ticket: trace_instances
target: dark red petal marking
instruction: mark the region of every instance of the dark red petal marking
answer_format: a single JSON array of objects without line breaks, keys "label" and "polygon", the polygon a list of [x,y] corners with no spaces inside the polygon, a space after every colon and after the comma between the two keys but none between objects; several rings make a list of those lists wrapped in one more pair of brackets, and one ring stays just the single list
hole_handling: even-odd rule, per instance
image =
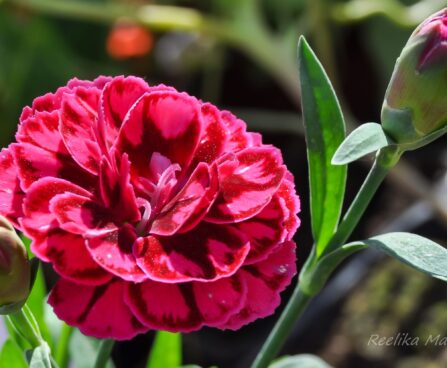
[{"label": "dark red petal marking", "polygon": [[140,282],[148,278],[138,266],[132,251],[132,247],[136,237],[133,227],[129,225],[125,225],[119,229],[114,231],[87,239],[87,248],[95,261],[105,269],[124,280],[135,282]]},{"label": "dark red petal marking", "polygon": [[45,112],[40,112],[23,120],[19,126],[16,136],[17,141],[23,143],[29,143],[47,150],[58,153],[67,154],[68,152],[62,140],[62,137],[59,131],[59,111],[52,111],[51,113]]},{"label": "dark red petal marking", "polygon": [[91,194],[82,188],[74,184],[64,180],[55,178],[43,178],[36,182],[28,188],[25,200],[23,205],[24,213],[24,217],[22,220],[22,225],[27,235],[32,237],[41,236],[45,236],[52,227],[58,227],[58,223],[54,215],[49,210],[50,201],[54,196],[68,192],[87,197],[91,197]]},{"label": "dark red petal marking", "polygon": [[87,89],[79,86],[74,94],[65,94],[63,98],[62,105],[60,112],[60,131],[66,146],[75,161],[82,167],[93,174],[97,174],[100,158],[100,150],[95,138],[95,134],[94,130],[97,122],[97,111],[99,99],[99,90],[91,88]]},{"label": "dark red petal marking", "polygon": [[257,319],[271,315],[280,304],[280,294],[291,281],[296,272],[296,257],[295,252],[296,246],[294,242],[290,241],[282,244],[275,253],[273,253],[265,260],[252,265],[244,267],[237,273],[246,284],[247,288],[247,296],[245,304],[241,311],[233,316],[219,328],[236,330],[249,323]]},{"label": "dark red petal marking", "polygon": [[220,193],[214,204],[211,208],[210,212],[206,219],[209,221],[217,223],[226,223],[239,222],[245,220],[254,216],[258,213],[268,204],[280,185],[286,170],[282,162],[281,154],[276,148],[265,146],[261,148],[249,148],[239,152],[236,157],[239,163],[235,168],[233,161],[229,166],[226,162],[219,166],[219,171]]},{"label": "dark red petal marking", "polygon": [[18,218],[23,216],[22,204],[24,197],[24,193],[22,192],[17,174],[17,169],[14,162],[13,157],[9,149],[2,149],[0,152],[0,214],[4,216],[14,224],[14,226],[20,228],[18,222]]},{"label": "dark red petal marking", "polygon": [[210,185],[205,191],[201,200],[192,214],[183,225],[179,231],[181,233],[190,231],[196,227],[204,218],[217,197],[219,188],[218,175],[217,166],[212,164],[209,168],[210,172]]},{"label": "dark red petal marking", "polygon": [[61,278],[51,292],[48,302],[54,309],[56,315],[70,325],[79,328],[82,333],[99,338],[107,338],[119,340],[125,340],[130,339],[136,335],[147,331],[147,327],[143,326],[134,316],[124,301],[124,295],[126,283],[118,280],[114,280],[108,284],[99,286],[90,286],[77,284]]},{"label": "dark red petal marking", "polygon": [[242,232],[247,235],[250,240],[250,251],[244,264],[249,264],[254,263],[266,258],[269,254],[277,248],[281,243],[285,241],[288,233],[284,226],[285,219],[288,214],[283,208],[277,196],[275,195],[270,202],[259,214],[252,218],[234,225]]},{"label": "dark red petal marking", "polygon": [[55,271],[64,278],[77,283],[88,285],[101,285],[111,280],[112,275],[100,267],[92,258],[85,245],[85,240],[82,236],[71,234],[59,229],[56,229],[49,232],[48,237],[45,238],[45,243],[46,254],[50,262],[52,262]]},{"label": "dark red petal marking", "polygon": [[86,197],[77,195],[72,193],[67,193],[54,196],[50,202],[50,212],[54,214],[58,221],[61,228],[71,233],[91,236],[98,235],[109,232],[117,228],[109,211],[99,204]]},{"label": "dark red petal marking", "polygon": [[[199,218],[204,216],[211,202],[216,197],[218,186],[216,174],[213,178],[207,163],[200,163],[190,177],[188,181],[179,193],[167,204],[159,215],[155,219],[150,229],[150,233],[154,234],[167,236],[175,233],[194,215]],[[192,220],[195,222],[198,220]]]},{"label": "dark red petal marking", "polygon": [[202,105],[201,110],[203,118],[203,129],[199,144],[194,156],[192,167],[194,167],[200,162],[205,162],[209,164],[215,161],[223,153],[227,139],[226,130],[224,124],[222,123],[219,110],[213,105],[207,103]]},{"label": "dark red petal marking", "polygon": [[200,106],[197,100],[184,94],[163,91],[146,94],[132,107],[121,128],[116,145],[118,151],[128,153],[133,175],[146,177],[150,176],[149,162],[153,152],[157,152],[168,158],[171,162],[179,164],[184,170],[191,160],[200,138],[202,123],[199,110]]},{"label": "dark red petal marking", "polygon": [[130,182],[130,162],[126,153],[120,159],[116,158],[115,152],[112,150],[111,159],[116,161],[111,163],[105,158],[102,159],[100,169],[100,190],[102,199],[105,206],[111,213],[117,223],[122,223],[126,222],[133,223],[141,220],[141,214],[138,208],[136,199],[133,187]]},{"label": "dark red petal marking", "polygon": [[64,179],[80,186],[86,189],[91,190],[95,185],[95,181],[93,176],[81,168],[73,161],[71,157],[57,153],[51,152],[27,143],[11,144],[12,153],[15,159],[17,166],[22,189],[27,190],[33,183],[42,178],[49,177]]},{"label": "dark red petal marking", "polygon": [[235,228],[230,226],[203,223],[188,233],[174,235],[170,237],[162,237],[150,236],[143,238],[138,238],[134,245],[134,253],[138,264],[144,271],[150,279],[168,283],[174,283],[192,281],[211,281],[230,276],[238,270],[245,260],[249,250],[250,246],[245,235],[240,232]]},{"label": "dark red petal marking", "polygon": [[166,284],[152,281],[148,281],[138,284],[128,283],[125,299],[130,308],[140,321],[151,329],[186,332],[196,330],[205,325],[211,326],[221,324],[227,320],[231,314],[238,313],[245,300],[245,286],[237,276],[216,281],[212,283],[200,283],[196,282],[183,284]]}]

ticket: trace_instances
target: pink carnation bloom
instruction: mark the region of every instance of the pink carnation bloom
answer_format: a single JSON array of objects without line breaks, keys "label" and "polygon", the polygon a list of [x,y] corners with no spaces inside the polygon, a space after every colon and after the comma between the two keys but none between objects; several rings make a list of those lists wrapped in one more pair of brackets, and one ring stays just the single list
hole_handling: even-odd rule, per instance
[{"label": "pink carnation bloom", "polygon": [[294,189],[293,178],[284,165],[280,151],[273,146],[262,144],[260,135],[246,132],[246,124],[231,114],[166,86],[149,87],[142,79],[131,77],[99,78],[92,82],[75,79],[53,93],[34,99],[32,106],[24,108],[16,137],[17,141],[0,152],[0,211],[32,240],[32,250],[43,261],[51,262],[60,279],[48,299],[58,317],[87,334],[100,338],[127,339],[151,329],[174,331],[193,331],[207,325],[223,329],[236,329],[258,318],[270,315],[280,303],[279,294],[290,282],[296,271],[295,243],[291,240],[298,226],[299,201]]}]

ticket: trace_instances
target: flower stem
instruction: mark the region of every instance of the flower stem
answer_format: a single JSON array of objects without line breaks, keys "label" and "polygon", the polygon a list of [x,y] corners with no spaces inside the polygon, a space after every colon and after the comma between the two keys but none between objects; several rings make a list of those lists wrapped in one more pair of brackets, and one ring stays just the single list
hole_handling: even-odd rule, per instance
[{"label": "flower stem", "polygon": [[[333,267],[325,268],[320,268],[329,274],[321,275],[317,278],[312,278],[312,273],[319,264],[319,259],[315,262],[309,259],[301,274],[296,287],[287,305],[263,346],[257,356],[251,368],[267,368],[270,362],[276,357],[287,338],[293,329],[296,322],[302,314],[312,298],[319,292],[324,285],[320,280],[327,280],[334,269]],[[376,160],[358,193],[345,215],[338,229],[329,243],[327,248],[323,254],[323,256],[337,249],[345,243],[360,220],[372,198],[388,172],[397,162],[400,157],[401,152],[393,148],[386,148],[378,153]],[[306,282],[301,282],[301,280],[310,280],[310,283]],[[353,253],[346,252],[346,256]]]},{"label": "flower stem", "polygon": [[110,358],[110,355],[112,351],[115,341],[111,339],[106,339],[101,341],[98,353],[94,367],[95,368],[104,368]]},{"label": "flower stem", "polygon": [[297,321],[310,301],[312,296],[305,294],[298,283],[292,295],[290,300],[260,351],[251,367],[252,368],[266,368],[272,360],[278,353],[286,339],[292,331]]},{"label": "flower stem", "polygon": [[330,241],[324,253],[329,253],[345,243],[357,225],[374,195],[390,169],[390,167],[384,166],[379,158],[374,163],[370,171],[363,184],[341,222],[336,232]]},{"label": "flower stem", "polygon": [[25,313],[23,308],[18,311],[14,313],[8,315],[7,317],[16,330],[18,331],[20,335],[27,340],[33,349],[41,345],[42,339],[38,331]]},{"label": "flower stem", "polygon": [[58,341],[55,353],[55,360],[60,368],[65,368],[68,366],[69,358],[69,346],[70,338],[73,332],[73,328],[65,324],[62,327]]}]

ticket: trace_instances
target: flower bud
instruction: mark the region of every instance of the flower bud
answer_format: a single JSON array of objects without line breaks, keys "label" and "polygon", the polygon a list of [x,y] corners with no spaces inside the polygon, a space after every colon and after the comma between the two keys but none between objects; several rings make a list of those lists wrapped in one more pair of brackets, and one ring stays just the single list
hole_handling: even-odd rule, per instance
[{"label": "flower bud", "polygon": [[447,125],[447,8],[430,17],[420,25],[416,29],[410,37],[395,65],[392,77],[387,89],[382,110],[382,121],[383,127],[387,134],[399,144],[406,144],[410,146],[416,146],[428,135]]},{"label": "flower bud", "polygon": [[0,314],[13,312],[17,309],[21,308],[22,304],[26,301],[30,290],[30,266],[26,249],[23,243],[16,233],[14,229],[4,217],[0,216]]}]

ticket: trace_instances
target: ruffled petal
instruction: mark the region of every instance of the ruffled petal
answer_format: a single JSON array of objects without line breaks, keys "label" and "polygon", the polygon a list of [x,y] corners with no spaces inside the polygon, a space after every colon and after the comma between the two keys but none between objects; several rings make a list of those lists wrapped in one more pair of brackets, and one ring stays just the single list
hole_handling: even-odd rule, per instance
[{"label": "ruffled petal", "polygon": [[50,211],[57,219],[61,228],[74,234],[79,234],[89,236],[95,236],[107,233],[117,228],[109,211],[99,204],[93,201],[89,198],[71,193],[58,194],[50,200]]},{"label": "ruffled petal", "polygon": [[23,216],[22,206],[24,198],[24,194],[20,187],[20,183],[17,174],[17,169],[14,162],[13,157],[9,149],[2,149],[0,152],[0,214],[4,216],[13,223],[16,227],[20,228],[18,222],[18,218]]},{"label": "ruffled petal", "polygon": [[221,111],[221,119],[226,129],[227,133],[227,140],[225,143],[224,152],[237,152],[241,150],[250,147],[254,147],[262,145],[262,137],[257,133],[247,133],[246,128],[246,124],[243,120],[239,119],[230,112],[228,111]]},{"label": "ruffled petal", "polygon": [[286,216],[285,220],[283,224],[284,229],[287,230],[287,240],[291,240],[296,231],[300,225],[300,221],[296,214],[300,212],[300,201],[295,189],[295,185],[293,180],[293,176],[288,171],[287,176],[281,184],[276,194],[283,208],[286,212]]},{"label": "ruffled petal", "polygon": [[148,163],[153,153],[157,152],[166,157],[173,163],[179,164],[184,170],[191,161],[201,134],[202,123],[199,110],[200,106],[197,100],[184,94],[164,91],[145,94],[130,110],[121,128],[116,145],[118,152],[128,153],[131,164],[132,174],[137,177],[142,176],[146,177],[150,176],[150,169]]},{"label": "ruffled petal", "polygon": [[139,267],[132,252],[132,247],[136,239],[136,235],[133,227],[129,225],[125,225],[119,229],[87,239],[86,245],[94,260],[105,269],[124,280],[135,282],[140,282],[148,278]]},{"label": "ruffled petal", "polygon": [[91,190],[96,184],[93,176],[81,168],[68,156],[48,151],[28,143],[11,144],[11,150],[16,162],[21,185],[22,189],[26,191],[33,183],[42,178],[49,177],[64,179],[80,186],[86,189]]},{"label": "ruffled petal", "polygon": [[54,214],[49,211],[50,201],[54,196],[68,192],[80,195],[86,197],[91,197],[90,193],[82,188],[68,181],[55,178],[43,178],[36,182],[28,188],[23,207],[24,211],[24,216],[22,220],[22,225],[27,235],[33,237],[46,236],[50,229],[59,226],[58,222]]},{"label": "ruffled petal", "polygon": [[68,152],[65,146],[59,131],[59,111],[52,111],[51,113],[45,112],[40,112],[27,118],[19,125],[16,137],[17,141],[23,143],[29,143],[47,150],[58,153],[67,154]]},{"label": "ruffled petal", "polygon": [[[46,254],[50,262],[52,262],[55,271],[64,278],[74,282],[89,285],[101,285],[111,280],[112,275],[100,267],[92,258],[85,245],[85,241],[83,236],[71,234],[59,229],[51,230],[45,240]],[[41,243],[39,246],[43,246]]]},{"label": "ruffled petal", "polygon": [[196,282],[183,284],[170,284],[148,281],[138,284],[128,283],[125,299],[130,308],[140,321],[151,329],[186,332],[196,330],[204,325],[209,326],[219,325],[228,319],[230,315],[237,313],[245,302],[246,295],[245,284],[240,282],[239,277],[235,276],[230,278],[221,279],[211,283],[200,283]]},{"label": "ruffled petal", "polygon": [[130,182],[130,162],[126,153],[120,158],[116,158],[114,150],[111,157],[112,163],[105,158],[101,161],[100,174],[100,191],[103,202],[110,212],[116,223],[122,223],[126,222],[131,223],[138,222],[141,218],[141,214],[138,208],[134,190]]},{"label": "ruffled petal", "polygon": [[244,262],[250,248],[246,236],[235,228],[230,226],[203,223],[193,230],[187,233],[174,235],[170,237],[162,237],[150,236],[142,238],[138,238],[134,245],[134,253],[138,264],[149,277],[150,279],[167,283],[174,283],[192,281],[211,281],[230,276],[236,272]]},{"label": "ruffled petal", "polygon": [[196,165],[200,162],[205,162],[209,164],[213,162],[223,154],[227,140],[226,129],[221,119],[219,111],[216,107],[208,103],[204,103],[201,108],[201,111],[203,119],[203,129],[200,141],[195,153],[192,166]]},{"label": "ruffled petal", "polygon": [[118,131],[122,124],[125,117],[129,110],[142,95],[149,90],[149,87],[143,79],[135,77],[124,77],[120,76],[115,78],[105,86],[101,96],[101,107],[103,110],[104,117],[111,134],[116,137]]},{"label": "ruffled petal", "polygon": [[79,328],[82,333],[99,338],[109,338],[119,340],[128,340],[141,333],[145,332],[149,329],[142,325],[134,316],[124,301],[125,283],[118,280],[114,280],[107,284],[99,286],[90,286],[77,284],[61,278],[51,292],[48,302],[53,308],[56,315],[70,325]]},{"label": "ruffled petal", "polygon": [[172,235],[185,225],[191,228],[195,226],[205,214],[217,194],[218,184],[216,172],[213,174],[209,166],[204,163],[200,163],[190,177],[188,181],[182,189],[165,207],[159,215],[155,219],[150,229],[150,233],[165,236]]},{"label": "ruffled petal", "polygon": [[266,146],[261,148],[249,148],[239,152],[236,156],[237,164],[233,161],[223,162],[219,167],[220,194],[211,208],[209,214],[206,218],[208,221],[218,223],[228,223],[239,222],[250,218],[256,215],[268,204],[280,185],[285,174],[286,169],[282,163],[281,153],[273,147]]},{"label": "ruffled petal", "polygon": [[97,110],[100,92],[95,88],[87,89],[79,86],[74,93],[64,95],[60,112],[60,131],[67,148],[74,160],[82,167],[93,174],[98,174],[100,158],[100,150],[95,135],[95,127],[97,119]]},{"label": "ruffled petal", "polygon": [[240,311],[219,327],[222,329],[227,329],[236,330],[249,323],[259,318],[263,318],[272,314],[279,305],[281,301],[280,294],[290,283],[293,277],[296,273],[296,257],[295,252],[296,246],[294,242],[290,241],[282,244],[275,253],[273,253],[265,260],[252,265],[244,267],[237,273],[246,284],[247,288],[247,296],[245,304]]},{"label": "ruffled petal", "polygon": [[101,90],[103,89],[105,85],[113,79],[112,77],[103,76],[99,76],[99,77],[92,81],[88,80],[81,80],[75,77],[68,81],[67,86],[70,89],[74,89],[77,87],[81,87],[90,88],[95,87]]},{"label": "ruffled petal", "polygon": [[247,235],[250,240],[250,252],[247,257],[245,264],[249,264],[257,262],[264,259],[282,243],[286,240],[288,233],[284,226],[287,213],[283,208],[278,197],[275,195],[270,202],[259,214],[252,218],[234,225],[242,232]]}]

